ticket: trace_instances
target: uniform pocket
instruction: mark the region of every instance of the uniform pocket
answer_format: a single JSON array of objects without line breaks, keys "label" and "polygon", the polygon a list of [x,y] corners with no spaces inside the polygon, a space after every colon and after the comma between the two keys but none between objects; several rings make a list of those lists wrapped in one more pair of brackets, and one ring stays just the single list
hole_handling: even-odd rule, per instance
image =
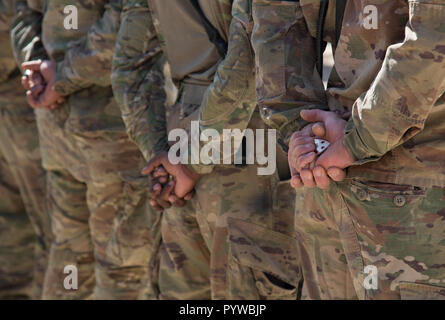
[{"label": "uniform pocket", "polygon": [[[390,221],[397,222],[398,227],[404,224],[413,226],[411,222],[417,217],[417,211],[409,209],[417,206],[425,198],[426,190],[425,188],[410,186],[379,183],[363,182],[354,180],[350,182],[348,195],[344,195],[347,202],[355,204],[365,210],[368,217],[376,224],[383,226]],[[353,209],[353,213],[359,218],[360,211]]]},{"label": "uniform pocket", "polygon": [[[370,273],[367,278],[363,271],[366,267],[372,267],[376,271],[371,274],[376,277],[373,281],[378,288],[365,288],[365,298],[374,299],[399,299],[399,293],[397,287],[403,283],[426,282],[430,280],[442,281],[443,275],[441,268],[443,254],[440,248],[440,243],[444,225],[438,212],[443,205],[436,200],[442,195],[434,190],[428,191],[429,197],[426,189],[407,185],[399,185],[353,180],[342,185],[341,194],[352,220],[347,229],[352,228],[357,235],[360,248],[353,251],[347,248],[346,253],[354,252],[358,256],[358,249],[363,261],[363,266],[357,267],[357,271],[362,271],[363,278],[372,279]],[[405,285],[403,295],[414,294],[415,285]],[[345,228],[339,228],[344,239]],[[360,279],[356,291],[365,280]],[[358,265],[348,261],[350,268]]]},{"label": "uniform pocket", "polygon": [[400,285],[400,292],[402,300],[445,300],[445,287],[416,283],[401,282]]},{"label": "uniform pocket", "polygon": [[300,284],[302,279],[300,270],[298,248],[296,239],[260,226],[237,219],[228,218],[229,229],[229,269],[229,297],[239,299],[293,300],[297,299]]}]

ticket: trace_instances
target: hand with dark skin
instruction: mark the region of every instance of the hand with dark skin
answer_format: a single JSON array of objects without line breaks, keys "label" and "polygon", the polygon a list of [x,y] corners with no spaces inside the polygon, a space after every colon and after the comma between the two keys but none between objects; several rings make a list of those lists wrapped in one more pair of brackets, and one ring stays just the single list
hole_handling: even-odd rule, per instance
[{"label": "hand with dark skin", "polygon": [[[345,147],[343,143],[344,137],[344,129],[347,122],[335,113],[319,110],[304,110],[300,113],[304,120],[314,123],[322,123],[323,125],[318,128],[312,125],[312,135],[308,133],[309,129],[306,128],[292,136],[290,144],[289,157],[289,164],[293,169],[293,175],[291,184],[296,189],[304,187],[311,188],[317,187],[321,189],[327,189],[332,181],[341,182],[346,176],[344,169],[353,164],[354,160]],[[329,141],[331,145],[322,155],[317,158],[314,141],[314,136]],[[311,170],[308,166],[315,161],[315,165]],[[319,129],[324,126],[325,131]]]},{"label": "hand with dark skin", "polygon": [[162,211],[169,208],[174,207],[182,207],[186,205],[186,202],[192,199],[194,195],[194,190],[181,199],[174,194],[174,189],[176,185],[175,181],[165,169],[161,166],[156,168],[152,174],[150,174],[149,178],[150,184],[149,189],[150,203],[153,208],[158,211]]},{"label": "hand with dark skin", "polygon": [[157,210],[162,210],[170,208],[171,206],[178,207],[184,206],[188,200],[192,199],[194,195],[194,188],[200,177],[200,175],[186,165],[180,164],[174,165],[169,162],[168,157],[168,153],[164,152],[154,157],[142,171],[142,174],[150,176],[150,187],[149,194],[151,198],[151,206]]},{"label": "hand with dark skin", "polygon": [[44,90],[46,85],[42,75],[38,72],[32,71],[27,69],[21,79],[22,86],[23,86],[27,93],[27,95],[30,94],[35,98],[37,98]]},{"label": "hand with dark skin", "polygon": [[[46,60],[45,61],[37,60],[23,63],[22,66],[26,73],[22,79],[22,83],[27,93],[26,93],[28,102],[32,108],[45,108],[51,110],[57,108],[60,104],[64,102],[64,98],[54,90],[55,78],[55,72],[56,64],[54,61]],[[25,77],[27,73],[29,77]]]}]

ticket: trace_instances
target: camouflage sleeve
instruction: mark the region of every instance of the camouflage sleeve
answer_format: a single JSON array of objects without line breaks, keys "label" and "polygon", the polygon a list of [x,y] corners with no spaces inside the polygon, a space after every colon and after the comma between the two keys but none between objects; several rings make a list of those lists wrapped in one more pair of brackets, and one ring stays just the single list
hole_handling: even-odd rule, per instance
[{"label": "camouflage sleeve", "polygon": [[9,40],[9,34],[12,15],[12,0],[0,0],[0,83],[8,80],[9,76],[17,69],[16,64],[12,55]]},{"label": "camouflage sleeve", "polygon": [[165,111],[165,105],[166,97],[164,87],[164,79],[163,70],[165,63],[151,18],[146,0],[130,0],[124,2],[121,18],[121,26],[117,38],[112,70],[112,82],[114,93],[122,111],[122,115],[130,138],[137,144],[146,159],[150,160],[156,153],[168,150]]},{"label": "camouflage sleeve", "polygon": [[104,12],[102,16],[94,23],[88,31],[85,37],[73,43],[66,52],[63,60],[57,63],[56,70],[56,78],[55,89],[60,94],[66,96],[81,89],[96,85],[105,87],[111,85],[110,81],[111,67],[114,48],[120,21],[121,0],[110,0],[105,4]]},{"label": "camouflage sleeve", "polygon": [[253,0],[253,14],[254,26],[252,36],[252,44],[255,52],[257,88],[257,97],[260,111],[264,121],[271,127],[277,130],[281,145],[286,144],[293,132],[301,130],[307,123],[300,118],[300,111],[304,109],[328,109],[325,92],[321,77],[316,70],[316,45],[315,40],[310,33],[299,1]]},{"label": "camouflage sleeve", "polygon": [[47,59],[47,55],[41,40],[42,12],[32,9],[28,6],[27,1],[17,0],[14,5],[14,18],[11,27],[11,41],[15,58],[18,65],[20,66],[23,62],[41,59]]},{"label": "camouflage sleeve", "polygon": [[[227,138],[222,131],[226,129],[238,129],[242,132],[247,126],[256,107],[254,64],[253,52],[250,43],[251,13],[249,0],[234,0],[232,7],[232,19],[230,25],[230,29],[228,43],[228,50],[225,58],[220,64],[212,84],[207,91],[203,100],[200,111],[200,132],[209,129],[216,130],[221,138],[221,143]],[[193,164],[192,166],[195,171],[202,174],[212,172],[213,165]],[[232,150],[232,154],[238,150],[240,141],[235,141]],[[219,159],[220,163],[224,163],[224,159]]]},{"label": "camouflage sleeve", "polygon": [[445,79],[443,72],[445,65],[445,30],[442,25],[445,20],[445,0],[422,1],[409,1],[409,21],[406,27],[405,38],[402,43],[395,44],[389,47],[381,69],[370,89],[359,98],[354,105],[352,117],[347,125],[344,143],[346,147],[355,158],[358,164],[375,160],[410,139],[423,130],[427,118],[435,104],[445,91]]}]

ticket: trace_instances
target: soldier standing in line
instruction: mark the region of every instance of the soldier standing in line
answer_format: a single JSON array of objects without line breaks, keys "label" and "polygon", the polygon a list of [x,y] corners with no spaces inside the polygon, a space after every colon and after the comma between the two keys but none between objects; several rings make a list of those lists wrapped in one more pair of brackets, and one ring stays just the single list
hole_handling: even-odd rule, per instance
[{"label": "soldier standing in line", "polygon": [[[302,132],[294,134],[291,144],[290,163],[294,170],[293,186],[320,187],[308,192],[305,214],[300,217],[299,228],[305,236],[305,245],[311,257],[319,256],[321,250],[316,248],[315,242],[324,243],[327,239],[320,229],[314,229],[316,215],[332,222],[339,231],[349,269],[344,277],[351,275],[355,293],[359,299],[444,299],[445,265],[445,250],[443,250],[445,177],[444,173],[445,127],[443,123],[445,108],[443,95],[445,88],[443,73],[445,66],[445,33],[442,27],[445,16],[445,1],[347,1],[342,28],[337,30],[338,42],[335,54],[335,71],[332,76],[327,91],[330,112],[315,110],[303,111],[302,118],[309,122],[322,121],[327,129],[324,138],[332,144],[322,155],[315,154],[313,139]],[[323,265],[317,264],[307,269],[314,274],[325,272]],[[314,293],[324,298],[326,291],[322,282]],[[315,6],[304,13],[317,25],[313,11]],[[314,170],[305,169],[307,164],[316,160]],[[347,173],[347,180],[332,184],[328,178],[340,181]],[[327,30],[332,23],[327,22],[333,17],[328,13],[326,23]],[[324,278],[341,277],[326,272]],[[345,120],[338,115],[347,113],[351,115]],[[376,280],[366,282],[367,275]],[[325,1],[321,1],[321,8],[326,7]],[[334,175],[344,168],[348,171]],[[326,259],[327,263],[337,263],[333,260]]]},{"label": "soldier standing in line", "polygon": [[26,298],[41,299],[44,276],[46,270],[52,236],[49,217],[46,206],[45,195],[45,182],[46,174],[42,166],[39,145],[39,139],[34,111],[27,103],[24,90],[20,84],[21,73],[17,66],[12,50],[9,35],[14,13],[14,6],[20,6],[20,1],[2,0],[0,4],[0,153],[0,287],[0,299]]},{"label": "soldier standing in line", "polygon": [[[41,75],[45,79],[44,87],[32,86],[27,93],[29,102],[36,110],[40,136],[43,165],[49,174],[47,179],[49,207],[55,239],[52,245],[43,294],[43,299],[136,299],[146,284],[147,268],[155,235],[151,231],[159,221],[156,214],[149,207],[147,196],[147,179],[139,174],[143,161],[142,153],[128,138],[118,105],[114,99],[110,81],[112,56],[120,20],[121,1],[75,1],[67,9],[65,1],[42,1],[28,0],[24,9],[18,8],[16,21],[13,27],[12,34],[16,55],[25,68]],[[65,268],[71,265],[77,268],[78,290],[70,290],[64,286]],[[45,49],[46,58],[36,61],[30,61],[33,57],[27,53],[32,44],[39,44]],[[25,9],[34,11],[31,17],[22,14]],[[66,17],[70,10],[76,13],[73,17]],[[33,34],[37,27],[41,26],[41,32]]]},{"label": "soldier standing in line", "polygon": [[[211,286],[213,298],[248,299],[297,299],[300,295],[301,276],[298,251],[298,243],[293,226],[295,193],[291,191],[289,182],[279,182],[278,175],[258,177],[256,164],[241,167],[200,163],[196,165],[172,165],[164,153],[154,158],[147,167],[146,173],[156,173],[156,168],[161,165],[169,173],[175,177],[175,195],[170,195],[171,188],[166,187],[159,197],[159,202],[174,201],[193,189],[197,180],[196,189],[197,203],[202,207],[212,204],[220,206],[206,211],[207,217],[198,209],[196,214],[201,226],[209,226],[210,233],[203,233],[205,239],[210,239]],[[190,3],[175,6],[185,8],[203,25],[200,35],[196,30],[185,30],[183,21],[179,22],[177,27],[169,21],[178,21],[179,14],[169,6],[160,4],[156,1],[149,1],[154,13],[155,26],[161,33],[167,58],[172,66],[173,78],[180,81],[179,72],[184,70],[179,62],[188,62],[187,66],[191,68],[204,63],[211,48],[217,53],[217,48],[224,48],[218,38],[228,39],[228,50],[219,50],[219,57],[225,58],[219,63],[212,81],[207,80],[201,95],[197,94],[199,79],[196,74],[190,73],[182,82],[182,97],[176,107],[183,111],[177,114],[188,115],[184,121],[200,119],[200,130],[213,129],[224,139],[223,129],[266,128],[258,110],[255,88],[255,61],[250,41],[253,23],[251,2],[239,0],[225,6],[231,7],[230,28],[221,34],[217,27],[222,25],[212,19],[212,14],[223,1],[198,2],[205,17],[201,19]],[[295,28],[288,37],[309,39],[303,19],[294,18]],[[312,41],[301,40],[308,49],[308,65],[315,69],[315,56]],[[312,85],[307,93],[296,90],[290,93],[296,99],[305,99],[304,94],[311,94]],[[320,77],[312,73],[305,84],[321,82]],[[294,70],[295,80],[300,78],[299,70],[307,70],[296,65]],[[190,39],[201,39],[201,46],[190,43]],[[178,36],[180,22],[182,35]],[[281,177],[286,180],[286,172]],[[314,103],[319,102],[314,96]]]}]

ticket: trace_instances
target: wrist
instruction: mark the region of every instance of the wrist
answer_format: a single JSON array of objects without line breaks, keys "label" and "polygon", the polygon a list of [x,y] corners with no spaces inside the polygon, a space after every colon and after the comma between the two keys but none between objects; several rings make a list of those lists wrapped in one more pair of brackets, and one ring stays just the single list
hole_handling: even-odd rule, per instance
[{"label": "wrist", "polygon": [[343,136],[340,142],[340,147],[341,145],[340,152],[341,153],[340,155],[345,161],[345,166],[343,169],[352,165],[356,160],[355,158],[348,148],[346,147],[345,142],[345,136]]},{"label": "wrist", "polygon": [[189,165],[183,165],[184,171],[187,176],[194,181],[198,182],[201,177],[203,175],[194,170],[193,166]]}]

